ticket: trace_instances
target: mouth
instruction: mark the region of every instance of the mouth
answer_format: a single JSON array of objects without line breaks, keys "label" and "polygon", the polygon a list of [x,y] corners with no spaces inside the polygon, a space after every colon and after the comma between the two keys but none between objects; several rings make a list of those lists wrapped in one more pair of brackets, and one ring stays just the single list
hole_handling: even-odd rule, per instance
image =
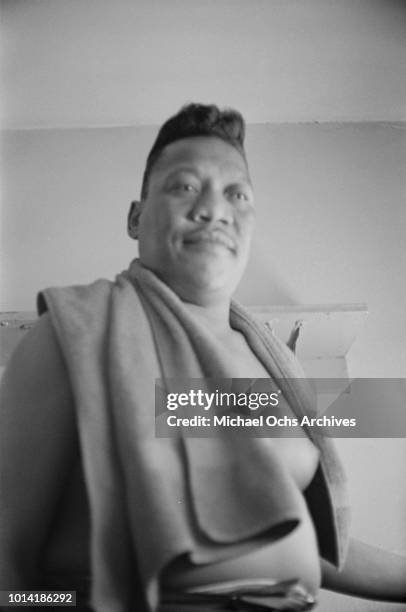
[{"label": "mouth", "polygon": [[218,230],[214,230],[212,231],[200,231],[189,234],[183,239],[183,243],[188,246],[204,247],[208,246],[221,247],[232,252],[236,252],[236,245],[235,240],[223,232]]}]

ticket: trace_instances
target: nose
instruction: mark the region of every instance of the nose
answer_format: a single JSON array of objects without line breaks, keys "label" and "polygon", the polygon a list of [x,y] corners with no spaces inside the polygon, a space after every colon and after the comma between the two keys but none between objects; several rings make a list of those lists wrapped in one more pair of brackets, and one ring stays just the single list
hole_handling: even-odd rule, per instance
[{"label": "nose", "polygon": [[230,202],[221,194],[213,190],[201,192],[194,202],[190,215],[193,220],[204,223],[214,223],[219,222],[224,224],[228,224],[232,223],[232,211]]}]

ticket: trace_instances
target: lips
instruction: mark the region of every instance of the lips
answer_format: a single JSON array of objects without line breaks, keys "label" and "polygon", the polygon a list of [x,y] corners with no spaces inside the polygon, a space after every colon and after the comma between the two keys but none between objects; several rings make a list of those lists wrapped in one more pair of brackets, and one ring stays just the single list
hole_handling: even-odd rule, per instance
[{"label": "lips", "polygon": [[214,230],[210,231],[204,230],[206,231],[200,231],[194,232],[186,236],[183,240],[184,244],[189,245],[210,244],[222,246],[227,249],[234,252],[236,249],[236,244],[234,239],[222,231],[218,230]]}]

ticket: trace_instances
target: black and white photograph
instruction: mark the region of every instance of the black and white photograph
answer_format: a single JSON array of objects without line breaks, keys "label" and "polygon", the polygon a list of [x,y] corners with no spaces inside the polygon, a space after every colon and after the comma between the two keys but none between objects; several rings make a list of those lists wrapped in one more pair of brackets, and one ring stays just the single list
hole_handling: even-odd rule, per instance
[{"label": "black and white photograph", "polygon": [[0,0],[0,215],[0,610],[72,609],[81,612],[258,612],[316,610],[320,612],[406,612],[406,1],[397,0]]}]

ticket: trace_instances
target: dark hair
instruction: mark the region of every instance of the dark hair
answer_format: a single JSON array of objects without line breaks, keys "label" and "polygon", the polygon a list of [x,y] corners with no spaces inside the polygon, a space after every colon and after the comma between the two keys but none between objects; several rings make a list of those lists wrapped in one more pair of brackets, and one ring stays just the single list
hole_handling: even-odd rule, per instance
[{"label": "dark hair", "polygon": [[147,198],[148,183],[152,168],[167,145],[180,139],[197,136],[208,136],[220,138],[238,150],[246,161],[244,148],[245,124],[242,114],[232,109],[221,110],[215,105],[206,105],[193,103],[182,107],[178,113],[167,120],[162,126],[148,156],[144,172],[141,191],[141,199]]}]

